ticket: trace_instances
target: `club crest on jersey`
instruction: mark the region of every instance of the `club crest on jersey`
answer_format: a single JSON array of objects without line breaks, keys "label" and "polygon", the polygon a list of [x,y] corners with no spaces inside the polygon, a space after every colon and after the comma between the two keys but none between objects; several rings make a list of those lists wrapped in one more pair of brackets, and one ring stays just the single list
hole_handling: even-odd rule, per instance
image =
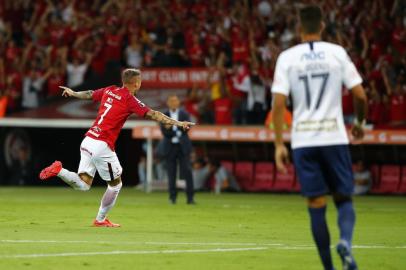
[{"label": "club crest on jersey", "polygon": [[301,61],[306,60],[324,60],[325,58],[325,52],[323,51],[318,52],[312,51],[302,54],[301,58]]}]

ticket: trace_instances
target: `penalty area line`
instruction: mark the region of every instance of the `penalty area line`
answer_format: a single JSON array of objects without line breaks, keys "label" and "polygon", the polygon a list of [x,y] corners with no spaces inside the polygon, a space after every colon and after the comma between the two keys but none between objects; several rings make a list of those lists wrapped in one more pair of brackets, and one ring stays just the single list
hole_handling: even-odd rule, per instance
[{"label": "penalty area line", "polygon": [[135,250],[123,251],[119,250],[115,251],[95,252],[81,252],[76,253],[72,252],[62,253],[26,254],[4,255],[0,255],[0,258],[32,258],[55,257],[70,257],[87,256],[110,255],[122,255],[129,254],[133,255],[150,254],[177,254],[200,253],[210,253],[231,252],[254,251],[258,251],[267,250],[267,247],[254,247],[250,248],[226,248],[204,249],[178,250]]}]

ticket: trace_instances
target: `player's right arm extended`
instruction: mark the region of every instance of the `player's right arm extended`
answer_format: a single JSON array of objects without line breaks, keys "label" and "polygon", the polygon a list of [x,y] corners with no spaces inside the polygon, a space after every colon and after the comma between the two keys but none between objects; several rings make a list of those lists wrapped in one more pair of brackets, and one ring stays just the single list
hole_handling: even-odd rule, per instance
[{"label": "player's right arm extended", "polygon": [[357,121],[360,123],[365,120],[367,115],[368,109],[367,97],[364,89],[361,84],[359,84],[352,88],[351,91],[352,94],[355,102],[354,103],[354,107]]},{"label": "player's right arm extended", "polygon": [[67,97],[75,97],[75,98],[88,100],[92,99],[92,95],[94,91],[93,90],[89,90],[85,91],[76,92],[69,88],[64,86],[59,86],[63,91],[62,96]]},{"label": "player's right arm extended", "polygon": [[288,156],[288,151],[283,141],[283,132],[284,118],[284,114],[286,107],[286,101],[287,97],[285,95],[277,93],[273,94],[272,116],[274,127],[275,135],[275,139],[274,143],[275,147],[275,158],[277,169],[285,174],[287,171],[285,164],[289,163]]},{"label": "player's right arm extended", "polygon": [[194,125],[195,125],[195,123],[184,121],[178,121],[173,119],[158,111],[152,110],[151,110],[146,113],[145,118],[148,119],[153,120],[165,126],[168,125],[172,126],[176,126],[180,127],[185,130],[191,129],[189,128]]},{"label": "player's right arm extended", "polygon": [[356,116],[356,117],[353,128],[352,129],[352,135],[357,139],[362,139],[364,135],[363,127],[364,127],[368,110],[368,106],[367,97],[364,89],[361,84],[358,84],[351,89],[351,92],[353,96],[354,100],[354,108]]}]

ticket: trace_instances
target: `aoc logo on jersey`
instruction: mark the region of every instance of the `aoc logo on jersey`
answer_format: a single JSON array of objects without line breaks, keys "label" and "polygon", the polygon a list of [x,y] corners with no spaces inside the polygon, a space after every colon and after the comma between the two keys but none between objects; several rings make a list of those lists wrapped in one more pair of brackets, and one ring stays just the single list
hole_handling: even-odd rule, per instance
[{"label": "aoc logo on jersey", "polygon": [[323,51],[318,52],[313,51],[306,53],[302,54],[301,58],[301,61],[306,60],[324,60],[325,58],[325,52]]}]

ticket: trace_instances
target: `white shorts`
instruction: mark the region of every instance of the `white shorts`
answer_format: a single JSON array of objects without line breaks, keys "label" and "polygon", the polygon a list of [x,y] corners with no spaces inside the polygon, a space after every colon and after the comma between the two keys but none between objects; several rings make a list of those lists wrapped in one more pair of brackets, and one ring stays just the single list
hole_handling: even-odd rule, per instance
[{"label": "white shorts", "polygon": [[79,166],[78,173],[85,173],[94,178],[96,171],[96,169],[101,178],[106,181],[111,181],[121,176],[122,172],[122,168],[115,152],[110,149],[106,142],[98,140],[93,139],[89,137],[85,137],[81,144],[80,148],[81,154],[81,160]]}]

